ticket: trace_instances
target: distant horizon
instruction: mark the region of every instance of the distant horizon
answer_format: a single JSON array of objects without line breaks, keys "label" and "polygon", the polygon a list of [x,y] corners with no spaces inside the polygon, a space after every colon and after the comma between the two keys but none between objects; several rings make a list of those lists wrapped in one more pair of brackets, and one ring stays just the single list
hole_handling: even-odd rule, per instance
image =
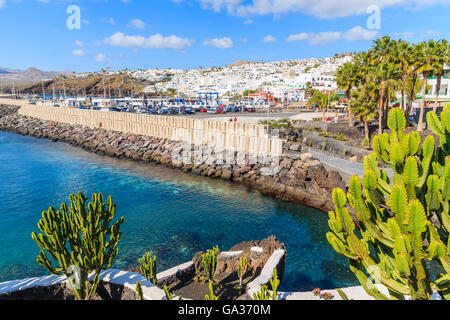
[{"label": "distant horizon", "polygon": [[226,66],[237,60],[262,61],[267,62],[298,59],[331,57],[336,53],[366,51],[377,37],[388,35],[415,43],[432,38],[436,40],[449,37],[450,27],[446,19],[450,14],[450,7],[447,0],[401,0],[395,3],[383,0],[358,1],[348,0],[319,0],[313,3],[303,0],[272,0],[263,1],[249,0],[165,0],[143,1],[132,0],[110,1],[79,0],[75,1],[35,0],[22,1],[4,0],[0,2],[0,33],[3,41],[0,56],[4,68],[23,69],[33,66],[41,70],[77,72],[93,72],[109,66],[113,69],[195,69],[199,67]]}]

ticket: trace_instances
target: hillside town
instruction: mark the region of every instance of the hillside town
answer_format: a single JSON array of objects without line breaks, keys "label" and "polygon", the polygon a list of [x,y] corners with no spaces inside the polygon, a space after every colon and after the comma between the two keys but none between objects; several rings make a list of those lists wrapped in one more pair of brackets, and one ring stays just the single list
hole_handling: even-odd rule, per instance
[{"label": "hillside town", "polygon": [[[131,78],[152,83],[144,88],[144,93],[157,93],[163,96],[168,92],[178,95],[187,96],[197,96],[199,92],[217,92],[222,99],[238,97],[250,91],[268,92],[276,100],[282,102],[305,101],[305,89],[312,88],[319,90],[333,91],[337,90],[334,75],[339,66],[352,60],[352,54],[337,54],[333,57],[320,59],[316,58],[292,60],[286,60],[274,62],[259,62],[237,61],[226,67],[215,67],[186,70],[180,69],[164,69],[130,70],[111,71],[103,70],[98,73],[110,76],[127,74]],[[80,73],[75,76],[81,78],[90,76],[92,73]]]}]

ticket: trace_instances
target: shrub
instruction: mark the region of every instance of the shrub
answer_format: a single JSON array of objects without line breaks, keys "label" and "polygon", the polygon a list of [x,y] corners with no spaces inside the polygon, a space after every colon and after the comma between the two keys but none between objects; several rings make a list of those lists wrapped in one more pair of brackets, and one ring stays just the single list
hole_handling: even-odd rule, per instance
[{"label": "shrub", "polygon": [[[102,193],[92,195],[92,201],[88,203],[87,210],[85,204],[87,199],[81,191],[75,196],[70,194],[70,208],[63,202],[59,210],[50,207],[48,211],[44,211],[38,224],[41,234],[32,233],[32,238],[41,249],[36,261],[52,274],[59,275],[65,274],[77,300],[88,299],[95,293],[100,280],[99,276],[101,271],[109,269],[118,253],[117,246],[121,236],[120,226],[125,221],[123,217],[110,226],[115,215],[116,207],[109,195],[105,204]],[[88,275],[94,271],[93,283],[90,291],[88,287]],[[59,265],[56,267],[52,266],[55,261]],[[47,257],[46,252],[50,255],[51,259]]]},{"label": "shrub", "polygon": [[[389,299],[379,291],[368,276],[387,288],[391,299],[405,299],[405,295],[409,295],[412,299],[431,299],[434,289],[445,299],[450,299],[450,243],[449,239],[450,221],[449,211],[450,191],[450,158],[449,154],[450,120],[450,109],[447,105],[441,115],[441,122],[433,112],[427,115],[429,126],[440,138],[440,145],[435,147],[434,135],[428,135],[421,146],[421,136],[416,132],[406,134],[404,130],[406,121],[402,111],[398,108],[392,109],[388,117],[388,125],[391,130],[390,135],[384,133],[373,138],[373,152],[364,158],[364,175],[362,181],[355,175],[351,177],[347,197],[342,189],[334,189],[332,195],[336,210],[329,212],[329,225],[332,231],[327,234],[327,239],[336,251],[348,258],[350,268],[367,293],[377,299]],[[378,161],[390,165],[394,172],[392,183],[385,170],[378,169]],[[347,201],[354,212],[360,228],[360,232],[355,232],[355,224],[347,208]],[[445,273],[431,279],[430,274],[436,266]]]}]

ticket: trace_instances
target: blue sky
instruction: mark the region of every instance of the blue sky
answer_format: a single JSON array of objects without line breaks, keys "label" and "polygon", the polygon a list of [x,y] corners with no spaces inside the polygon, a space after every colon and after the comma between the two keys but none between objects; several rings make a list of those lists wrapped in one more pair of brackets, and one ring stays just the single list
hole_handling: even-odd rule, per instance
[{"label": "blue sky", "polygon": [[[450,31],[450,0],[211,0],[0,0],[0,34],[2,42],[0,53],[0,67],[19,68],[37,67],[44,70],[95,71],[109,66],[114,69],[131,68],[191,68],[229,65],[236,60],[269,61],[314,57],[324,57],[344,52],[365,50],[370,47],[373,39],[381,35],[401,37],[413,42],[429,39],[448,38]],[[71,4],[80,7],[80,29],[69,29],[66,22],[70,16],[66,11]],[[380,9],[380,26],[366,22],[376,12],[367,13],[367,8],[374,5]]]}]

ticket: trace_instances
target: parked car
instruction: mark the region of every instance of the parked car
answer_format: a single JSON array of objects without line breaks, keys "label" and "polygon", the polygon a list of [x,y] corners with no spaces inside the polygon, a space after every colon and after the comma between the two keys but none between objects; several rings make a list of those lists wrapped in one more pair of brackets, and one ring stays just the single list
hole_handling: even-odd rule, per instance
[{"label": "parked car", "polygon": [[247,112],[255,112],[256,110],[254,107],[248,106],[244,108],[244,111]]},{"label": "parked car", "polygon": [[183,107],[185,108],[181,108],[181,113],[185,115],[190,114],[195,114],[195,112],[192,107]]},{"label": "parked car", "polygon": [[217,107],[216,109],[216,113],[225,114],[226,112],[226,111],[225,107]]}]

